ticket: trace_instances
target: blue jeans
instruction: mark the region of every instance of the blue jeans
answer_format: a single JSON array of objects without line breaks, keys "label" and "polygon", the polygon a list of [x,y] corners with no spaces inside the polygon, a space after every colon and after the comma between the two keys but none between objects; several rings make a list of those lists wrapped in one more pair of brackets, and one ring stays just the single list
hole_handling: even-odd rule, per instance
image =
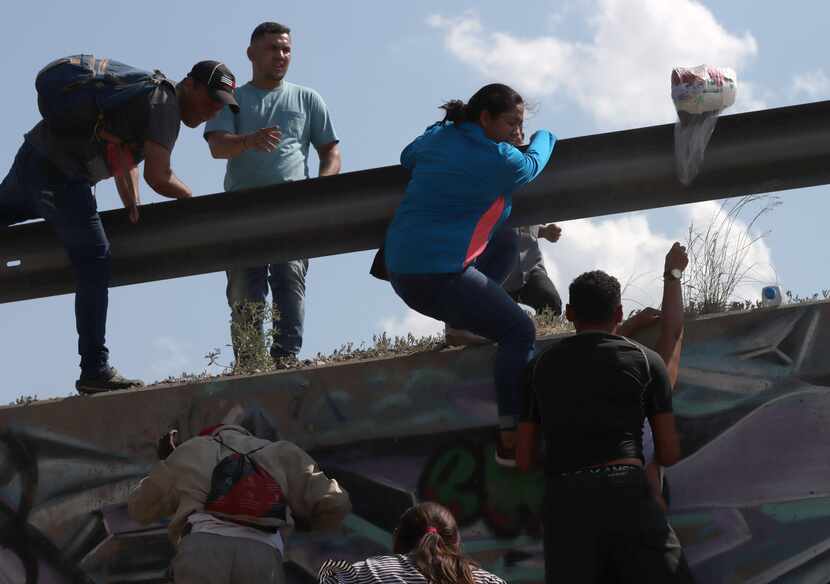
[{"label": "blue jeans", "polygon": [[107,371],[109,354],[105,341],[110,273],[110,246],[99,215],[90,183],[86,179],[67,177],[25,142],[18,151],[12,167],[0,186],[0,228],[31,219],[42,218],[50,225],[67,251],[76,279],[75,309],[81,372],[83,377],[98,377]]},{"label": "blue jeans", "polygon": [[446,322],[448,326],[467,330],[498,342],[494,371],[500,429],[515,429],[520,408],[520,380],[523,370],[533,355],[535,342],[535,328],[532,321],[503,288],[502,284],[513,268],[518,256],[513,229],[501,229],[494,234],[485,252],[476,262],[459,273],[437,274],[390,274],[393,288],[409,307],[430,317]]},{"label": "blue jeans", "polygon": [[[238,307],[247,303],[265,303],[269,284],[279,319],[272,322],[276,333],[271,349],[272,356],[276,359],[298,355],[302,345],[304,314],[305,280],[309,264],[307,258],[283,263],[276,263],[260,267],[231,269],[227,271],[228,282],[226,292],[229,305],[232,310],[232,322],[240,326],[242,315]],[[238,348],[234,342],[235,356],[239,359]],[[263,323],[256,323],[261,327]]]}]

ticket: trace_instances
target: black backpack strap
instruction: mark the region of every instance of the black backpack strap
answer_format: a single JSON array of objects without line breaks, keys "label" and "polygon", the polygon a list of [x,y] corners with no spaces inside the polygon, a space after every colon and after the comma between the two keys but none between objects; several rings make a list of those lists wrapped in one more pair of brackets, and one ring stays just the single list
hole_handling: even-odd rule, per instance
[{"label": "black backpack strap", "polygon": [[230,446],[222,440],[220,435],[217,435],[212,438],[221,445],[230,450],[234,453],[245,457],[250,460],[252,464],[256,465],[255,461],[249,456],[269,446],[269,444],[264,445],[246,452],[241,452],[237,450]]}]

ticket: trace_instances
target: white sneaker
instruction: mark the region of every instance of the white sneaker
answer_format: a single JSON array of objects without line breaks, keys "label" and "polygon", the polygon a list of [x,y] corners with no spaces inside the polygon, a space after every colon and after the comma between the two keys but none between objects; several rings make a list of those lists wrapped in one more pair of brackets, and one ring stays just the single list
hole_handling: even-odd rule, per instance
[{"label": "white sneaker", "polygon": [[528,305],[521,303],[517,303],[520,308],[532,319],[536,316],[537,312],[534,308]]},{"label": "white sneaker", "polygon": [[448,346],[462,346],[486,344],[491,342],[490,340],[484,337],[463,329],[458,329],[445,325],[445,339]]}]

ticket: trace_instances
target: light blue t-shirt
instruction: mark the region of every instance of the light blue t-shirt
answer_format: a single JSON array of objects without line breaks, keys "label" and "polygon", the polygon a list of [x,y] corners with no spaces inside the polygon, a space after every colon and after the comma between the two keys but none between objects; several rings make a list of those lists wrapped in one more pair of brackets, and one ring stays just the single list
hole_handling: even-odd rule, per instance
[{"label": "light blue t-shirt", "polygon": [[248,150],[236,157],[228,160],[224,184],[225,191],[230,191],[264,186],[309,178],[308,161],[309,144],[318,147],[338,141],[325,103],[319,94],[311,89],[283,81],[279,87],[273,90],[259,89],[250,82],[236,89],[236,99],[239,105],[239,114],[233,114],[227,106],[215,117],[206,124],[204,132],[205,138],[210,132],[225,131],[236,134],[247,134],[263,128],[277,126],[283,135],[275,151],[270,153]]}]

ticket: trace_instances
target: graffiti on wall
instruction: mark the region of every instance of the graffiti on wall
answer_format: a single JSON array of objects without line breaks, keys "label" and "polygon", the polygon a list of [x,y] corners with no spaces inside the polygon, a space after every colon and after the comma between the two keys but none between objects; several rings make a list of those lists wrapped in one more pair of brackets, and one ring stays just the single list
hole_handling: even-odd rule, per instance
[{"label": "graffiti on wall", "polygon": [[[518,583],[543,580],[541,533],[543,478],[540,472],[524,474],[497,466],[493,460],[494,392],[488,376],[491,346],[393,359],[193,385],[0,410],[0,566],[0,582],[54,583],[129,581],[162,583],[173,550],[163,525],[137,526],[125,514],[127,493],[154,463],[154,439],[169,426],[179,428],[185,438],[255,405],[260,410],[259,423],[308,448],[324,467],[349,478],[356,511],[337,540],[298,533],[288,541],[288,558],[312,572],[327,558],[354,559],[388,551],[396,517],[410,499],[436,500],[450,507],[460,522],[465,550],[484,566]],[[688,324],[675,405],[686,457],[668,472],[672,493],[671,517],[699,582],[821,582],[830,569],[830,469],[825,461],[830,445],[830,364],[823,355],[830,340],[830,303],[706,319]],[[158,400],[155,391],[165,391],[165,400]]]}]

